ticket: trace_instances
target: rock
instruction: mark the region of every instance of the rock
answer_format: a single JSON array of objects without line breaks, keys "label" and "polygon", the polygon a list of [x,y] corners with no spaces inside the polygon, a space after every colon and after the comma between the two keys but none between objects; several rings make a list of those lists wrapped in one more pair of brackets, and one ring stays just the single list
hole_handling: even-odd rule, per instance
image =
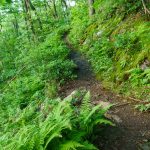
[{"label": "rock", "polygon": [[110,114],[105,114],[105,117],[115,122],[116,123],[122,123],[122,121],[120,117],[116,115]]},{"label": "rock", "polygon": [[125,98],[123,101],[124,103],[128,101],[126,100]]},{"label": "rock", "polygon": [[148,142],[148,140],[146,139],[144,139],[143,142]]},{"label": "rock", "polygon": [[150,62],[147,58],[140,66],[141,70],[143,70],[143,71],[149,68],[150,64]]},{"label": "rock", "polygon": [[111,103],[109,102],[100,101],[99,104],[100,106],[101,104],[101,107],[105,109],[106,108],[110,107],[111,105]]},{"label": "rock", "polygon": [[74,91],[68,96],[63,100],[71,101],[72,100],[74,96],[77,96],[75,95],[79,92],[76,90]]},{"label": "rock", "polygon": [[100,31],[96,33],[97,37],[101,37],[103,32],[101,29]]},{"label": "rock", "polygon": [[90,41],[91,40],[87,39],[83,42],[83,45],[86,45],[90,43]]}]

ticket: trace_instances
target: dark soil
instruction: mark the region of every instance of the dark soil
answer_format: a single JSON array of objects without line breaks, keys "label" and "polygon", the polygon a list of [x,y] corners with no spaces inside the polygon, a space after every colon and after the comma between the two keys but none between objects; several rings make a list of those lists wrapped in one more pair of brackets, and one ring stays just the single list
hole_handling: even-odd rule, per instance
[{"label": "dark soil", "polygon": [[70,57],[77,65],[77,75],[78,75],[77,79],[69,82],[61,88],[60,92],[61,92],[63,96],[65,96],[71,94],[74,90],[79,89],[85,88],[91,92],[92,100],[93,103],[96,104],[100,103],[102,101],[119,104],[111,108],[107,115],[109,119],[110,119],[117,125],[114,127],[110,127],[110,126],[104,129],[103,134],[98,136],[97,141],[95,141],[95,143],[98,147],[99,149],[108,150],[150,150],[150,147],[148,141],[150,138],[150,113],[142,113],[135,109],[134,107],[136,102],[133,102],[126,99],[113,93],[110,91],[104,88],[100,82],[96,80],[93,73],[90,65],[88,61],[68,42],[67,38],[64,38],[66,43],[68,47],[71,51]]}]

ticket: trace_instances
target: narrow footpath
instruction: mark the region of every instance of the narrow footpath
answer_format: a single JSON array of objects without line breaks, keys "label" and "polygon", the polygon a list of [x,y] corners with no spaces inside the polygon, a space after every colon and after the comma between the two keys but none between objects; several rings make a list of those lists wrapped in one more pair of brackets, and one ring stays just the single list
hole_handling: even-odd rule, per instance
[{"label": "narrow footpath", "polygon": [[104,88],[100,82],[96,80],[95,76],[89,63],[85,57],[77,50],[71,45],[66,36],[65,35],[64,40],[67,46],[71,51],[70,58],[74,61],[77,66],[77,79],[69,82],[61,88],[61,91],[64,96],[68,95],[77,89],[86,89],[90,91],[91,92],[92,100],[93,104],[97,104],[103,101],[108,102],[113,104],[117,104],[116,106],[112,107],[109,111],[107,115],[109,119],[110,119],[117,125],[114,127],[110,127],[106,128],[102,135],[97,138],[99,139],[95,142],[98,147],[104,150],[150,150],[150,142],[147,140],[150,139],[150,113],[146,112],[147,113],[142,113],[135,109],[134,107],[136,102],[132,102],[120,96],[116,95],[110,91]]}]

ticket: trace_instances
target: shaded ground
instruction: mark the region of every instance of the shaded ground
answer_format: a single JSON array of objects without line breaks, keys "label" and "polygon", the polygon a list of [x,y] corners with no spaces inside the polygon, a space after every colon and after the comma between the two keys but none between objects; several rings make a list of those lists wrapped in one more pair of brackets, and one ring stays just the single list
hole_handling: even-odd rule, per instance
[{"label": "shaded ground", "polygon": [[92,98],[92,102],[96,104],[102,101],[106,101],[112,103],[116,103],[119,105],[114,107],[108,112],[107,116],[116,123],[116,127],[110,127],[106,128],[102,135],[97,137],[96,145],[100,148],[98,149],[109,150],[150,150],[150,146],[148,146],[148,139],[150,139],[150,114],[148,113],[142,113],[134,109],[134,103],[129,101],[129,102],[125,99],[120,97],[105,89],[95,78],[89,63],[88,62],[79,52],[74,49],[72,45],[68,42],[67,38],[64,38],[66,43],[71,50],[70,58],[78,65],[77,72],[78,77],[76,80],[68,82],[61,90],[60,92],[65,96],[70,94],[70,93],[76,89],[85,88],[91,92]]}]

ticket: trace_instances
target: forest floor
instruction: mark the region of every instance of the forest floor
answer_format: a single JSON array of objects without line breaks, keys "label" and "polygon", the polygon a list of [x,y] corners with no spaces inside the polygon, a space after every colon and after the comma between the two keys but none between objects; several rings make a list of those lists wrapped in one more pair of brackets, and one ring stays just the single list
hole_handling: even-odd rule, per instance
[{"label": "forest floor", "polygon": [[64,40],[66,44],[71,51],[70,58],[74,61],[77,66],[77,79],[69,82],[61,88],[61,92],[64,96],[68,95],[77,89],[86,89],[90,91],[91,92],[92,100],[93,103],[96,104],[103,102],[107,102],[113,104],[117,104],[111,108],[106,116],[113,121],[116,125],[115,127],[108,127],[104,130],[103,135],[98,136],[97,141],[95,142],[98,147],[98,148],[102,148],[104,150],[150,150],[150,144],[148,140],[149,138],[150,140],[150,113],[146,112],[147,113],[142,113],[135,109],[135,105],[137,102],[126,99],[104,88],[100,82],[96,80],[96,79],[89,63],[85,57],[77,50],[73,47],[67,39],[65,36]]}]

